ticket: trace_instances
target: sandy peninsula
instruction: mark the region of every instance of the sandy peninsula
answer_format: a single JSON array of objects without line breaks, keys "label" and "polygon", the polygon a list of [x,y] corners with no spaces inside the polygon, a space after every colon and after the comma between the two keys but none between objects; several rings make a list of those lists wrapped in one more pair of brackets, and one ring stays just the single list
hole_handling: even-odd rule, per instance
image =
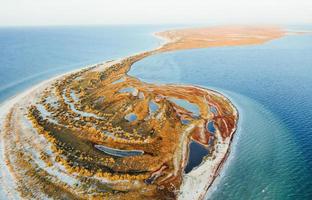
[{"label": "sandy peninsula", "polygon": [[[72,72],[52,79],[32,88],[2,104],[0,108],[1,132],[0,158],[1,182],[0,190],[7,199],[31,198],[36,199],[48,198],[61,199],[147,199],[202,199],[222,168],[230,151],[230,145],[237,127],[238,113],[234,105],[224,96],[216,91],[189,85],[157,85],[143,82],[127,75],[133,63],[152,55],[169,51],[211,47],[260,44],[281,37],[285,34],[280,28],[270,27],[225,26],[203,28],[181,29],[155,33],[159,37],[164,38],[166,42],[158,48],[113,61],[96,64],[79,71]],[[190,141],[194,141],[213,152],[188,174],[183,171],[188,161]],[[214,133],[207,128],[210,122],[216,127]],[[185,103],[198,109],[193,110],[183,106]]]},{"label": "sandy peninsula", "polygon": [[164,39],[166,43],[162,47],[162,51],[171,51],[187,49],[200,48],[204,48],[226,46],[249,45],[257,44],[261,44],[268,41],[282,37],[285,33],[282,29],[277,27],[261,26],[218,26],[216,27],[200,28],[184,29],[170,30],[162,32],[156,33],[156,35]]}]

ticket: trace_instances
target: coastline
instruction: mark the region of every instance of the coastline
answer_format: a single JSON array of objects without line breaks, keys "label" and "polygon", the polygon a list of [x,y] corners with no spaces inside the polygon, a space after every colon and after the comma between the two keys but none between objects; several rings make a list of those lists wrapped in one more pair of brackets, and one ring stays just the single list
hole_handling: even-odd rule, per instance
[{"label": "coastline", "polygon": [[[183,182],[180,188],[185,187],[182,191],[178,197],[178,199],[186,200],[191,199],[204,199],[207,194],[217,179],[220,175],[220,173],[224,166],[230,154],[233,140],[235,134],[237,130],[237,126],[239,118],[239,113],[237,107],[233,104],[231,100],[220,92],[214,89],[205,88],[201,86],[192,85],[191,87],[196,87],[201,89],[210,91],[220,96],[226,100],[236,112],[235,111],[236,119],[236,124],[231,133],[230,138],[227,138],[222,145],[220,149],[227,150],[224,152],[216,153],[214,160],[206,159],[198,166],[192,170],[189,174],[184,174]],[[219,135],[220,133],[218,130],[217,132]],[[205,187],[199,187],[203,185]],[[184,190],[187,193],[183,193]]]},{"label": "coastline", "polygon": [[[26,98],[32,99],[36,98],[36,93],[41,92],[45,89],[49,87],[52,83],[65,77],[71,74],[78,72],[82,70],[91,68],[93,66],[101,63],[97,63],[95,64],[87,65],[81,68],[70,71],[63,74],[57,75],[32,86],[28,88],[24,91],[16,94],[8,99],[4,101],[0,104],[0,138],[3,137],[3,133],[6,117],[12,109],[14,109],[19,103],[26,104],[29,100],[27,102]],[[3,140],[1,139],[0,146],[0,159],[1,157],[0,164],[0,182],[2,186],[0,189],[3,193],[7,195],[6,197],[10,199],[18,199],[16,188],[17,187],[14,181],[15,178],[9,173],[10,169],[6,166],[5,153],[5,145]],[[3,171],[8,172],[8,174],[3,174]],[[6,184],[10,184],[7,187]],[[6,183],[4,185],[2,182]],[[102,62],[105,63],[106,61]]]},{"label": "coastline", "polygon": [[[244,115],[239,111],[244,111],[241,109],[243,109],[236,100],[232,96],[231,92],[225,90],[220,89],[225,96],[233,103],[233,105],[236,109],[238,111],[239,119],[237,123],[237,127],[235,131],[232,136],[228,151],[225,159],[223,163],[220,163],[220,169],[218,173],[216,174],[215,178],[207,190],[206,194],[203,199],[210,199],[209,197],[218,189],[218,185],[221,181],[223,174],[224,176],[227,172],[227,168],[231,165],[231,161],[235,155],[236,151],[235,147],[236,147],[238,141],[241,135],[241,126],[244,120]],[[220,90],[217,88],[213,88],[213,90]]]},{"label": "coastline", "polygon": [[[231,150],[232,142],[237,129],[237,122],[239,118],[239,114],[237,109],[233,103],[226,97],[220,92],[206,88],[199,87],[191,85],[187,87],[194,87],[199,88],[206,91],[212,91],[226,100],[236,112],[236,120],[235,127],[232,131],[230,137],[225,140],[223,145],[219,146],[223,150],[215,156],[218,158],[211,161],[218,165],[211,166],[209,162],[205,161],[198,166],[191,175],[184,175],[187,177],[193,176],[194,177],[200,177],[200,182],[194,183],[195,190],[199,188],[197,184],[198,183],[202,183],[202,180],[205,180],[204,189],[199,195],[200,196],[195,197],[196,193],[195,191],[191,192],[190,190],[192,187],[188,184],[193,184],[193,180],[190,179],[192,183],[187,183],[188,180],[183,178],[183,182],[181,188],[185,185],[185,192],[186,192],[193,196],[188,196],[178,195],[178,199],[187,199],[192,198],[199,199],[203,199],[219,175],[230,154]],[[36,93],[40,90],[47,88],[53,82],[66,76],[79,71],[90,68],[93,66],[102,67],[96,65],[102,65],[108,62],[105,61],[103,62],[91,65],[62,74],[51,78],[29,88],[25,91],[21,93],[15,95],[9,99],[0,104],[0,126],[2,127],[5,116],[16,104],[16,103],[20,102],[27,97],[31,97],[32,93]],[[164,52],[163,48],[167,45],[178,40],[176,40],[157,35],[155,32],[153,35],[165,41],[157,48],[153,49],[149,51],[139,52],[132,54],[132,56],[146,53],[150,53],[152,56],[154,52],[161,51],[159,52]],[[117,62],[125,59],[131,56],[131,55],[116,60]],[[198,175],[204,171],[204,176],[200,176]],[[206,179],[207,175],[211,178]],[[109,63],[107,67],[111,66]],[[207,170],[207,166],[209,170],[211,171]]]}]

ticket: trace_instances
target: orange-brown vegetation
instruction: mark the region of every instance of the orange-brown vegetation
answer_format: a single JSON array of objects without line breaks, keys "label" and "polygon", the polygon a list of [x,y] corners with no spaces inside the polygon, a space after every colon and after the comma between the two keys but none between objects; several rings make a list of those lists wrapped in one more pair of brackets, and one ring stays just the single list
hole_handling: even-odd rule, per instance
[{"label": "orange-brown vegetation", "polygon": [[[19,182],[18,189],[24,198],[31,198],[38,193],[43,193],[49,197],[62,199],[175,199],[182,181],[185,155],[183,144],[187,144],[190,140],[194,140],[213,151],[215,143],[209,144],[210,139],[216,138],[214,134],[220,134],[223,140],[232,136],[235,130],[238,116],[235,108],[227,98],[214,91],[194,86],[149,84],[127,75],[132,64],[150,55],[167,51],[218,46],[240,45],[261,43],[281,36],[283,32],[279,29],[266,27],[214,27],[216,28],[184,29],[164,32],[156,34],[171,41],[157,49],[125,58],[119,61],[103,63],[69,75],[58,80],[42,92],[36,103],[29,106],[26,115],[37,137],[27,138],[29,130],[24,129],[18,108],[7,116],[4,141],[7,142],[6,162],[15,178]],[[73,185],[64,183],[55,176],[48,173],[47,169],[56,168],[74,178],[78,182]],[[183,100],[198,107],[199,113],[195,113],[171,100],[171,98]],[[217,132],[212,134],[207,128],[207,122],[212,122]],[[34,157],[31,151],[24,151],[32,147],[39,155]],[[43,137],[46,146],[41,143],[35,143],[36,139]],[[38,159],[46,166],[42,169],[38,164]],[[96,147],[99,145],[106,148],[106,152]],[[216,109],[215,114],[209,110],[212,106]],[[28,191],[26,185],[30,188],[37,187]],[[152,102],[155,108],[149,107]],[[140,153],[133,155],[133,151]]]}]

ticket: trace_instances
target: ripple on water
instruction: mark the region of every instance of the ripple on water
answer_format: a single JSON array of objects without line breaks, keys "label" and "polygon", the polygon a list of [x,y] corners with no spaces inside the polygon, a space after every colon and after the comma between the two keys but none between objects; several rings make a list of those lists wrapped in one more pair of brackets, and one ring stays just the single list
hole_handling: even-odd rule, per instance
[{"label": "ripple on water", "polygon": [[[300,182],[300,174],[304,174],[304,168],[300,167],[304,165],[300,153],[300,149],[296,146],[289,131],[283,125],[279,119],[257,102],[246,97],[232,92],[224,91],[238,108],[240,115],[238,130],[234,138],[232,149],[228,162],[225,164],[224,169],[221,173],[221,176],[208,194],[207,199],[293,199],[292,194],[298,194],[298,190],[302,190]],[[301,196],[297,198],[308,198],[303,192]]]}]

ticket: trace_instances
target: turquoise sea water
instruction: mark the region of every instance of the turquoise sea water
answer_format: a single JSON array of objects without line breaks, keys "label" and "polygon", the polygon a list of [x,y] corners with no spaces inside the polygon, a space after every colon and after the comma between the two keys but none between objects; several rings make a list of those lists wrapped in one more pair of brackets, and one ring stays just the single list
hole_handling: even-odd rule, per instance
[{"label": "turquoise sea water", "polygon": [[[289,36],[261,45],[188,50],[161,54],[144,59],[134,65],[129,74],[148,82],[159,83],[166,83],[189,84],[202,86],[220,91],[230,98],[238,108],[240,113],[239,128],[236,135],[230,158],[212,190],[206,198],[211,199],[312,199],[312,80],[312,35]],[[311,30],[311,27],[303,27]]]},{"label": "turquoise sea water", "polygon": [[[220,177],[207,198],[216,199],[312,199],[312,64],[312,35],[301,35],[297,36],[289,36],[261,45],[190,50],[160,54],[145,59],[135,64],[129,73],[145,81],[157,83],[177,83],[198,85],[220,91],[230,98],[238,108],[240,113],[239,128],[235,137],[231,154]],[[110,60],[155,47],[160,43],[150,34],[165,27],[137,26],[108,26],[104,27],[49,27],[19,28],[0,28],[0,103],[36,83],[58,74],[90,64],[105,60]],[[311,30],[311,27],[303,27]]]}]

